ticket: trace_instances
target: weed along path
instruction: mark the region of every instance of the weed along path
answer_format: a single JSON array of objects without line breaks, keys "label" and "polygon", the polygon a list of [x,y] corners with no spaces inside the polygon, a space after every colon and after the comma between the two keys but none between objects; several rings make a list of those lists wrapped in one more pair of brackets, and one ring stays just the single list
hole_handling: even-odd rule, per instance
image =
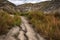
[{"label": "weed along path", "polygon": [[12,28],[7,34],[7,35],[4,36],[0,38],[0,40],[46,40],[44,38],[39,35],[39,34],[35,32],[31,25],[29,24],[27,19],[23,16],[21,16],[22,23],[21,23],[20,27],[17,26]]}]

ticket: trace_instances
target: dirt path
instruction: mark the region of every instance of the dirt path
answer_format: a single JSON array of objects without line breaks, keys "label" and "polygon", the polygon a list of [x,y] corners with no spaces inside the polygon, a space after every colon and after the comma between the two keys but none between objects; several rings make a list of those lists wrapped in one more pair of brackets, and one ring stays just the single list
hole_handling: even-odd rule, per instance
[{"label": "dirt path", "polygon": [[25,33],[29,40],[45,40],[40,36],[38,35],[40,34],[37,34],[28,22],[28,19],[27,21],[25,17],[21,17],[23,23],[21,23],[25,25],[24,26],[27,31],[26,33]]},{"label": "dirt path", "polygon": [[44,38],[39,35],[39,34],[34,31],[34,30],[28,22],[28,20],[25,20],[27,19],[23,16],[21,16],[21,18],[22,22],[20,26],[22,27],[18,27],[18,26],[12,28],[7,34],[8,35],[5,35],[4,39],[2,38],[0,38],[0,40],[46,40]]}]

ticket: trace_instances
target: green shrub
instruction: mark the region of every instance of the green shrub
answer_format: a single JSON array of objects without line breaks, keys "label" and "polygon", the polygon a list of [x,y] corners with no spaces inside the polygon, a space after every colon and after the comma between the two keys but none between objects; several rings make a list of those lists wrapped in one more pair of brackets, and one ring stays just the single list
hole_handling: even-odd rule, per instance
[{"label": "green shrub", "polygon": [[16,15],[14,17],[14,25],[16,25],[20,26],[21,21],[20,16]]}]

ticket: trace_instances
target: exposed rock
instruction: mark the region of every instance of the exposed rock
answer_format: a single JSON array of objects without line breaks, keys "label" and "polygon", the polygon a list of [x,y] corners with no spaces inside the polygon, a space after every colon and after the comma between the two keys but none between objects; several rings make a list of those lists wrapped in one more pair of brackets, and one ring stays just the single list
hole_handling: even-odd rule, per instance
[{"label": "exposed rock", "polygon": [[22,5],[18,5],[17,8],[19,8],[21,12],[26,12],[32,10],[38,10],[50,13],[50,12],[57,11],[60,9],[60,1],[58,0],[51,0],[53,1],[48,1],[37,3],[33,4],[31,3],[27,3]]}]

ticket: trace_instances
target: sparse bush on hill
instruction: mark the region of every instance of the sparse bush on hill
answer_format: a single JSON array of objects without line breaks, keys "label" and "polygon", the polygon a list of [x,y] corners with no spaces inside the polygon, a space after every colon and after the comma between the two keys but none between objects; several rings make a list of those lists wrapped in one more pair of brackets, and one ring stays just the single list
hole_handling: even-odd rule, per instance
[{"label": "sparse bush on hill", "polygon": [[[29,12],[28,17],[30,21],[30,23],[32,23],[32,25],[33,25],[36,31],[45,37],[47,40],[60,40],[60,19],[57,19],[57,17],[55,17],[55,14],[45,14],[43,12],[40,12],[40,11],[31,11],[31,12]],[[59,15],[57,14],[57,15]],[[58,17],[59,17],[59,16]]]},{"label": "sparse bush on hill", "polygon": [[57,18],[60,18],[60,13],[59,12],[55,12],[54,16]]},{"label": "sparse bush on hill", "polygon": [[13,16],[9,16],[11,15],[6,12],[2,10],[0,10],[0,35],[3,34],[7,33],[9,30],[10,29],[15,26],[19,26],[21,22],[20,17],[16,16],[12,17]]}]

